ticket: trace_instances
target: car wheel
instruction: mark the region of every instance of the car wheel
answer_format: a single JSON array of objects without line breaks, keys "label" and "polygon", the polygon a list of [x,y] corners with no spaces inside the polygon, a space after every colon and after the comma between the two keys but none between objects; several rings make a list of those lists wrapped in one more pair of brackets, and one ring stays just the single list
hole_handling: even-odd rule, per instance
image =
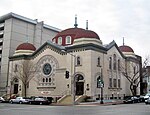
[{"label": "car wheel", "polygon": [[10,101],[11,104],[13,104],[13,101]]},{"label": "car wheel", "polygon": [[19,104],[22,104],[24,102],[20,101]]},{"label": "car wheel", "polygon": [[40,102],[39,104],[42,105],[44,103]]},{"label": "car wheel", "polygon": [[29,102],[29,104],[32,104],[32,102]]}]

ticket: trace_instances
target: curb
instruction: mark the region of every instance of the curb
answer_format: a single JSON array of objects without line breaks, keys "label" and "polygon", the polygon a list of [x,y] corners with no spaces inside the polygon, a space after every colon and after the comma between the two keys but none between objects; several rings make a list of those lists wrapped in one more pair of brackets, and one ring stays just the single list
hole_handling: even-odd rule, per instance
[{"label": "curb", "polygon": [[107,102],[103,104],[97,103],[82,103],[73,105],[71,104],[63,104],[53,103],[49,105],[51,106],[105,106],[114,105],[123,104],[123,101],[118,101],[120,102]]}]

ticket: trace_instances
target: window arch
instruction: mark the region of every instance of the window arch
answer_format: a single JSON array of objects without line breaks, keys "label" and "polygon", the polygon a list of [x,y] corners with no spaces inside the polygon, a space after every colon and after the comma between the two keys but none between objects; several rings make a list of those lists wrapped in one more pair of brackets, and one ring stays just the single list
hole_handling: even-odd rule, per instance
[{"label": "window arch", "polygon": [[116,54],[114,54],[113,57],[113,69],[116,70]]},{"label": "window arch", "polygon": [[109,57],[109,68],[111,71],[112,67],[112,57]]},{"label": "window arch", "polygon": [[66,36],[66,44],[71,44],[71,36]]},{"label": "window arch", "polygon": [[58,44],[61,45],[62,45],[62,37],[58,37]]}]

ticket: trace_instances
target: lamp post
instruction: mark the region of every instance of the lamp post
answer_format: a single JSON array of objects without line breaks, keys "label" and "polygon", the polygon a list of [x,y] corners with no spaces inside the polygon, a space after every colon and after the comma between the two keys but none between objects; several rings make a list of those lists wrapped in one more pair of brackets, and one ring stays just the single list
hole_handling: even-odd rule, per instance
[{"label": "lamp post", "polygon": [[102,67],[100,67],[101,69],[101,78],[100,87],[101,91],[100,95],[101,93],[100,104],[101,104],[105,103],[103,101],[103,89],[104,85],[103,78]]},{"label": "lamp post", "polygon": [[[72,96],[72,104],[75,105],[75,95],[76,89],[75,85],[76,87],[75,80],[76,82],[75,77],[76,67],[75,69],[76,63],[76,55],[75,55],[71,53],[66,52],[65,50],[61,50],[61,51],[70,55],[71,55],[72,58],[73,57],[74,58],[72,61],[72,59],[71,57],[71,63],[72,62],[74,59],[73,67],[73,72],[71,76],[71,82]],[[72,67],[71,66],[71,68],[72,68]]]}]

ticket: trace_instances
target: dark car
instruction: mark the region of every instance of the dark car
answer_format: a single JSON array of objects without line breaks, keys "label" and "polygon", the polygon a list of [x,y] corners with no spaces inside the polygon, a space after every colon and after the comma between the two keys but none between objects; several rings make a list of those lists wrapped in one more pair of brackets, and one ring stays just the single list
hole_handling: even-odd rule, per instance
[{"label": "dark car", "polygon": [[30,104],[36,104],[43,105],[47,105],[51,104],[51,100],[50,102],[47,98],[41,97],[37,97],[35,98],[30,100],[29,103]]},{"label": "dark car", "polygon": [[135,96],[132,96],[125,98],[123,102],[126,103],[138,103],[139,102],[139,98]]}]

